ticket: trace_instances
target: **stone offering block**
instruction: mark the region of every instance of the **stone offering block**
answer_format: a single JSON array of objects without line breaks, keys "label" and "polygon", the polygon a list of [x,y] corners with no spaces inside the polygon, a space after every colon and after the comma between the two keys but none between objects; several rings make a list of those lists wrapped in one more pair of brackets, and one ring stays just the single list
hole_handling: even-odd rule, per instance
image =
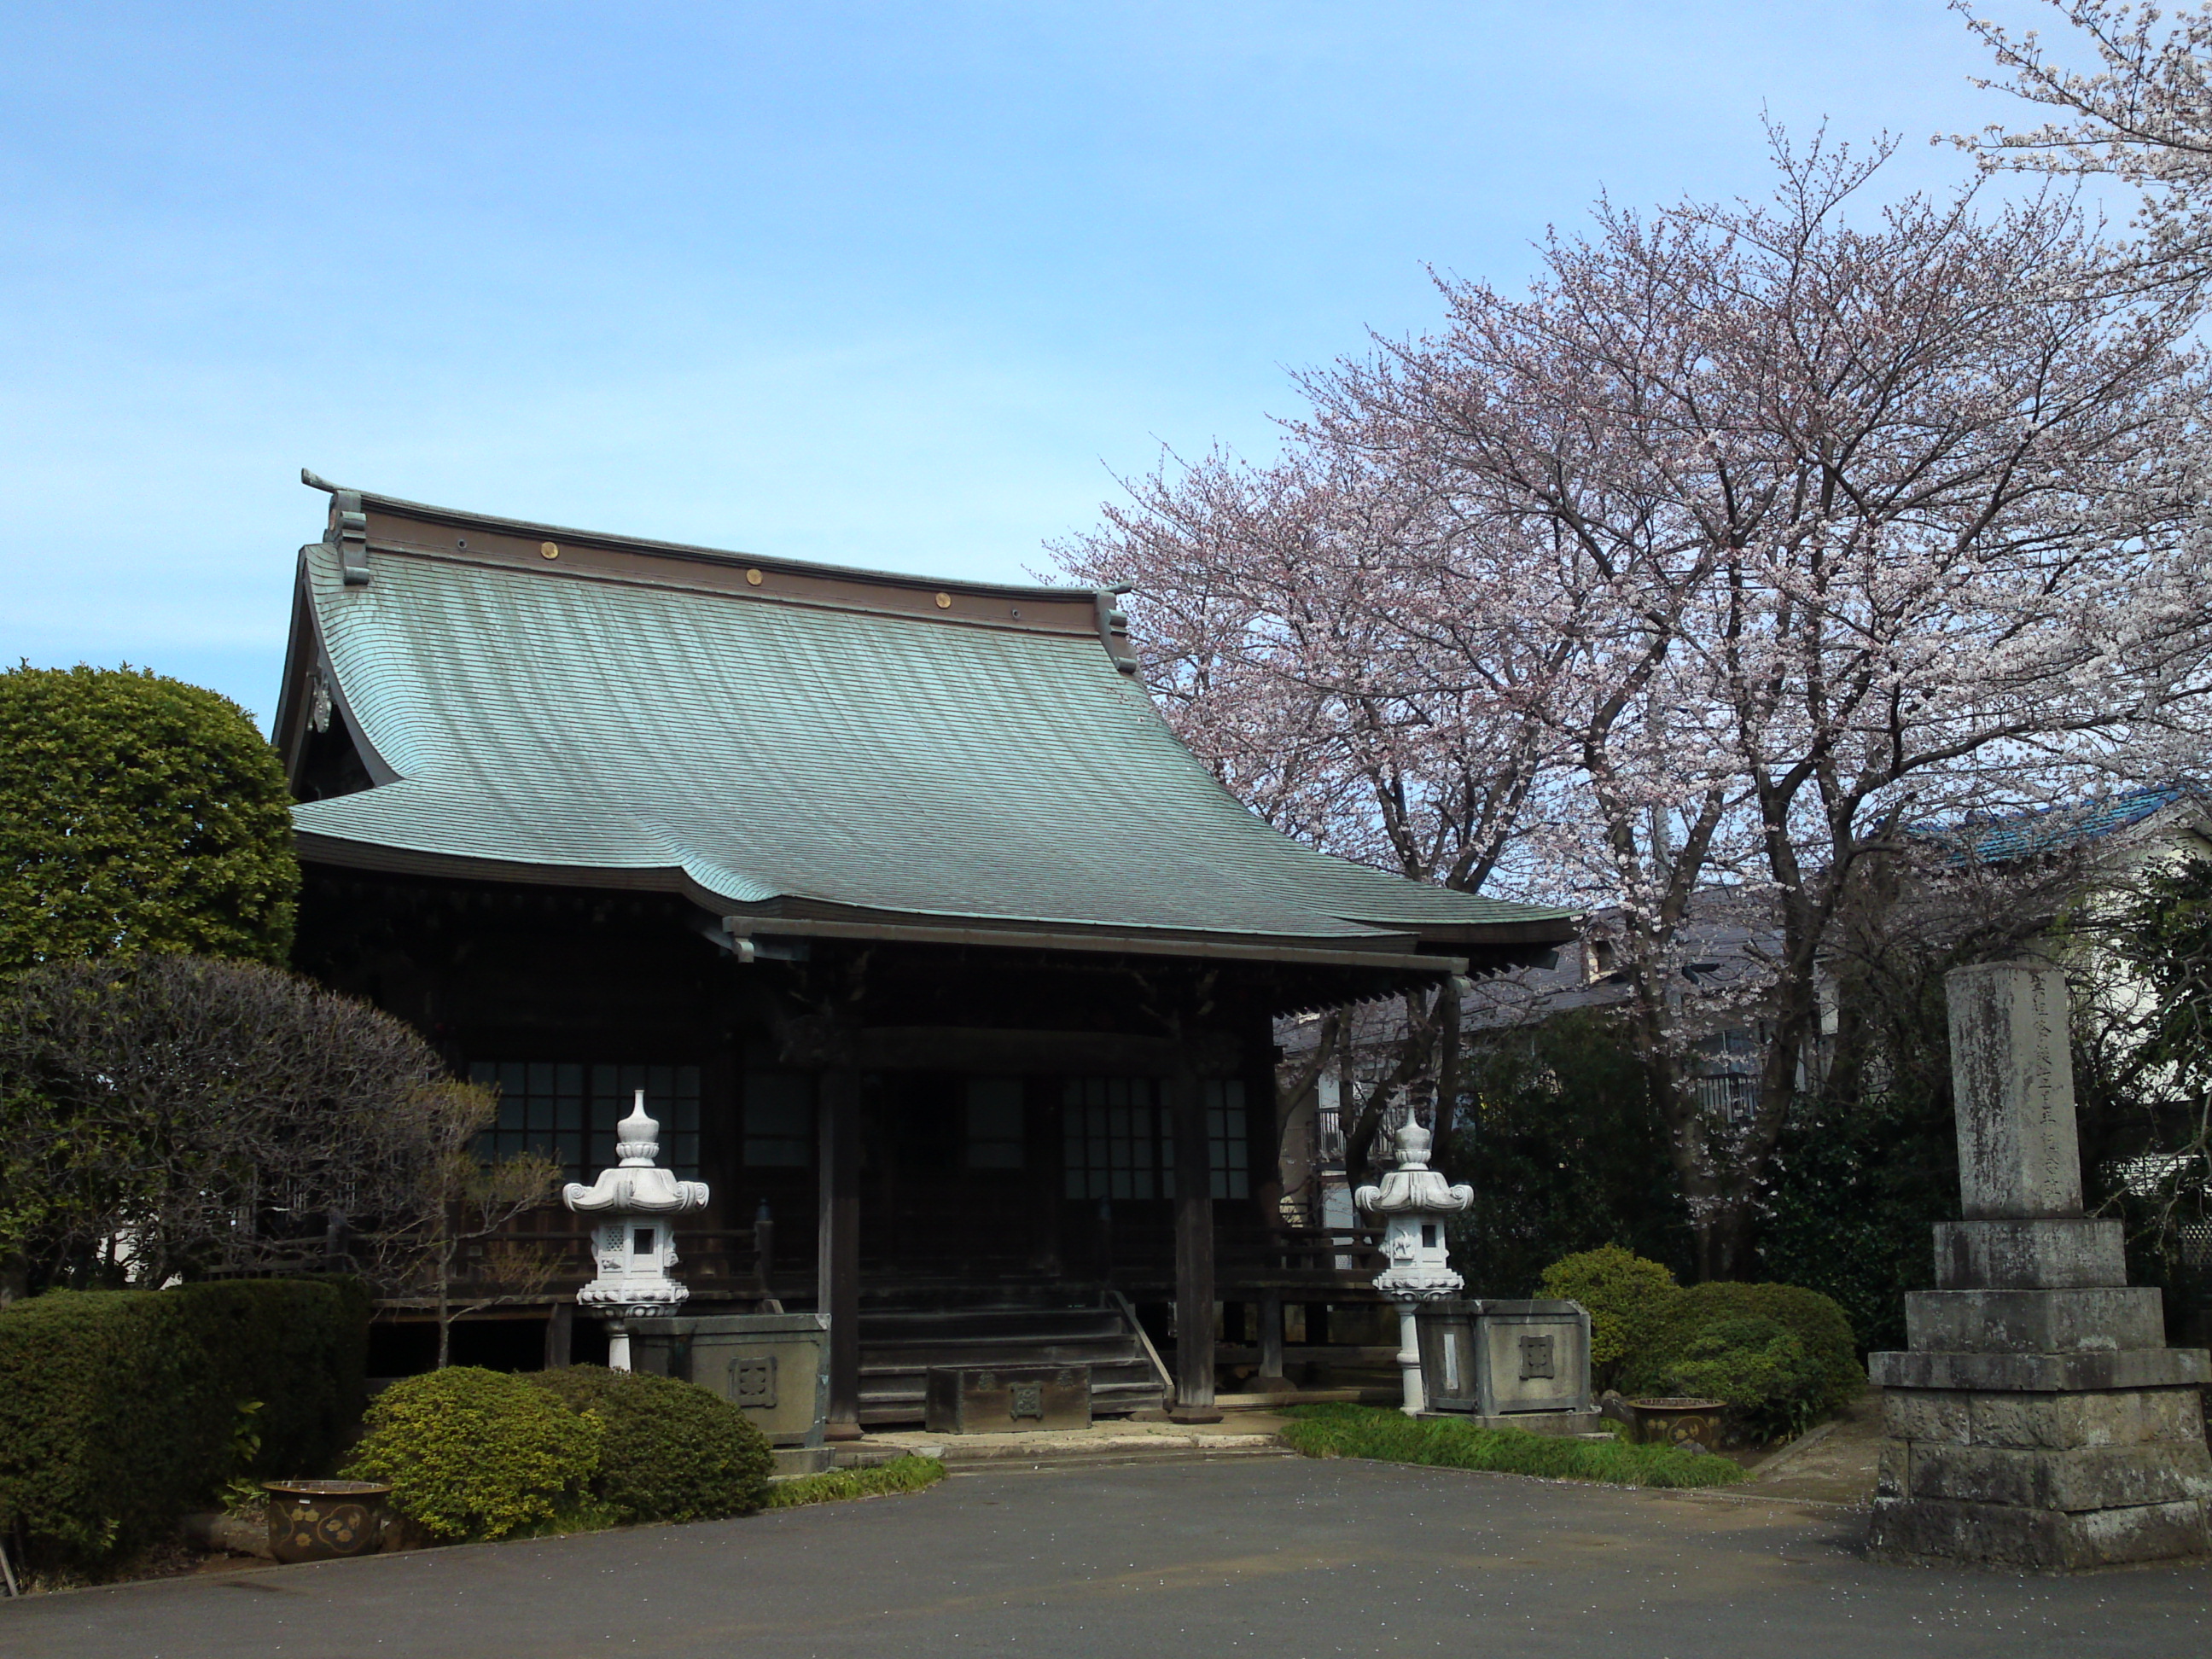
[{"label": "stone offering block", "polygon": [[927,1429],[929,1432],[951,1434],[1085,1429],[1091,1426],[1090,1367],[1078,1364],[931,1368],[927,1373],[926,1390]]},{"label": "stone offering block", "polygon": [[1547,1412],[1588,1412],[1593,1409],[1589,1376],[1589,1319],[1579,1304],[1561,1300],[1483,1301],[1473,1322],[1473,1393],[1480,1414],[1486,1417]]},{"label": "stone offering block", "polygon": [[741,1407],[775,1448],[823,1446],[828,1401],[829,1334],[825,1317],[810,1313],[654,1317],[630,1322],[634,1368],[697,1383]]}]

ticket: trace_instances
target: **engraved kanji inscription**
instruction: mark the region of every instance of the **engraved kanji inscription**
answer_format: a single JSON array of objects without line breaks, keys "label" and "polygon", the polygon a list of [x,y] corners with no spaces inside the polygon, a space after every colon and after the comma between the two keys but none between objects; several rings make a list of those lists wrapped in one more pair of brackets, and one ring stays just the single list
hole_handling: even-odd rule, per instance
[{"label": "engraved kanji inscription", "polygon": [[740,1357],[729,1362],[730,1397],[743,1408],[771,1409],[776,1406],[776,1357]]},{"label": "engraved kanji inscription", "polygon": [[1555,1379],[1555,1338],[1550,1335],[1523,1335],[1519,1339],[1521,1360],[1520,1380]]}]

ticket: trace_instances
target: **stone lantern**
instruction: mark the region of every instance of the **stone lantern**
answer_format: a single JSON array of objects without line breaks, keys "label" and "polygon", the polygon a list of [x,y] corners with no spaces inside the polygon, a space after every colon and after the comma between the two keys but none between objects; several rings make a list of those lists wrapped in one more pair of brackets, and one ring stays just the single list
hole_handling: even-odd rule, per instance
[{"label": "stone lantern", "polygon": [[1419,1304],[1454,1297],[1463,1288],[1464,1279],[1449,1267],[1443,1229],[1447,1218],[1470,1209],[1474,1191],[1467,1185],[1449,1185],[1426,1164],[1433,1138],[1429,1131],[1410,1118],[1394,1135],[1399,1167],[1385,1175],[1382,1185],[1360,1187],[1354,1197],[1358,1209],[1384,1221],[1383,1249],[1389,1264],[1372,1282],[1376,1289],[1398,1305],[1401,1347],[1396,1358],[1403,1378],[1404,1412],[1411,1417],[1425,1410],[1417,1317]]},{"label": "stone lantern", "polygon": [[562,1201],[569,1210],[594,1220],[592,1245],[597,1276],[577,1293],[580,1304],[603,1310],[609,1322],[611,1369],[629,1370],[628,1320],[672,1313],[689,1292],[670,1273],[677,1261],[672,1218],[705,1207],[709,1195],[706,1183],[677,1180],[672,1171],[657,1166],[659,1123],[645,1113],[644,1090],[637,1090],[633,1113],[617,1126],[617,1167],[602,1170],[592,1186],[570,1182],[562,1188]]}]

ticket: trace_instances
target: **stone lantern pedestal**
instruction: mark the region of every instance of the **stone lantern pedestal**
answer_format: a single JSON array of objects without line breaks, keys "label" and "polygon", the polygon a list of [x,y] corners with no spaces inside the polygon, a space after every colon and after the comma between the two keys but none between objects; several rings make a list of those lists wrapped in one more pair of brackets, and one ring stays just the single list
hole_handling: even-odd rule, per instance
[{"label": "stone lantern pedestal", "polygon": [[689,1291],[671,1274],[678,1261],[672,1222],[676,1215],[704,1208],[710,1194],[705,1183],[683,1181],[656,1164],[659,1124],[645,1112],[644,1091],[638,1090],[632,1114],[617,1126],[617,1167],[603,1170],[592,1187],[570,1182],[562,1188],[562,1201],[572,1212],[592,1218],[596,1276],[577,1293],[579,1304],[603,1311],[608,1322],[611,1369],[630,1370],[629,1321],[671,1314],[685,1300]]},{"label": "stone lantern pedestal", "polygon": [[1404,1413],[1417,1417],[1426,1410],[1418,1315],[1422,1304],[1456,1297],[1465,1285],[1462,1276],[1449,1268],[1444,1222],[1472,1206],[1473,1191],[1468,1185],[1448,1185],[1442,1175],[1427,1168],[1433,1136],[1411,1119],[1395,1135],[1399,1167],[1385,1175],[1380,1186],[1362,1186],[1353,1196],[1359,1210],[1384,1219],[1383,1250],[1390,1264],[1371,1283],[1398,1306],[1401,1346],[1395,1360],[1401,1370]]},{"label": "stone lantern pedestal", "polygon": [[2198,1387],[2209,1378],[2205,1352],[2166,1348],[2160,1291],[2126,1285],[2121,1223],[2083,1216],[2064,975],[2053,965],[2019,963],[1962,968],[1946,976],[1964,1220],[1935,1228],[1938,1289],[1907,1297],[1908,1351],[1870,1356],[1871,1379],[1883,1389],[1887,1434],[1869,1540],[1875,1553],[1897,1559],[1942,1559],[2058,1570],[2202,1556],[2208,1552],[2207,1501],[2212,1485]]}]

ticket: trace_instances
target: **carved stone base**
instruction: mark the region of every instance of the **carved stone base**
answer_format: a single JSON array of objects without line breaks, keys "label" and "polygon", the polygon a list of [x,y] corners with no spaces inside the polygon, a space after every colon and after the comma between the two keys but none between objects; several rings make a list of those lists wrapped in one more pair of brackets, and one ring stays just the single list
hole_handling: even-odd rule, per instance
[{"label": "carved stone base", "polygon": [[2049,961],[2027,960],[1963,966],[1946,975],[1964,1220],[1936,1227],[1937,1288],[1906,1296],[1908,1351],[1869,1356],[1870,1379],[1885,1390],[1886,1432],[1869,1542],[1878,1558],[1956,1561],[2052,1571],[2201,1557],[2211,1553],[2212,1453],[2207,1453],[2198,1387],[2208,1379],[2206,1352],[2166,1348],[2160,1291],[2127,1285],[2121,1223],[2083,1216],[2063,969]]},{"label": "carved stone base", "polygon": [[2205,1443],[2200,1396],[2193,1387],[2060,1393],[1899,1389],[1884,1397],[1886,1440],[1879,1474],[1869,1549],[1884,1559],[1936,1559],[2052,1571],[2200,1557],[2212,1553],[2212,1453]]},{"label": "carved stone base", "polygon": [[2054,1571],[2201,1558],[2211,1553],[2205,1504],[2197,1499],[2075,1512],[1934,1498],[1876,1498],[1869,1541],[1869,1552],[1878,1559],[1896,1561],[1946,1560]]}]

